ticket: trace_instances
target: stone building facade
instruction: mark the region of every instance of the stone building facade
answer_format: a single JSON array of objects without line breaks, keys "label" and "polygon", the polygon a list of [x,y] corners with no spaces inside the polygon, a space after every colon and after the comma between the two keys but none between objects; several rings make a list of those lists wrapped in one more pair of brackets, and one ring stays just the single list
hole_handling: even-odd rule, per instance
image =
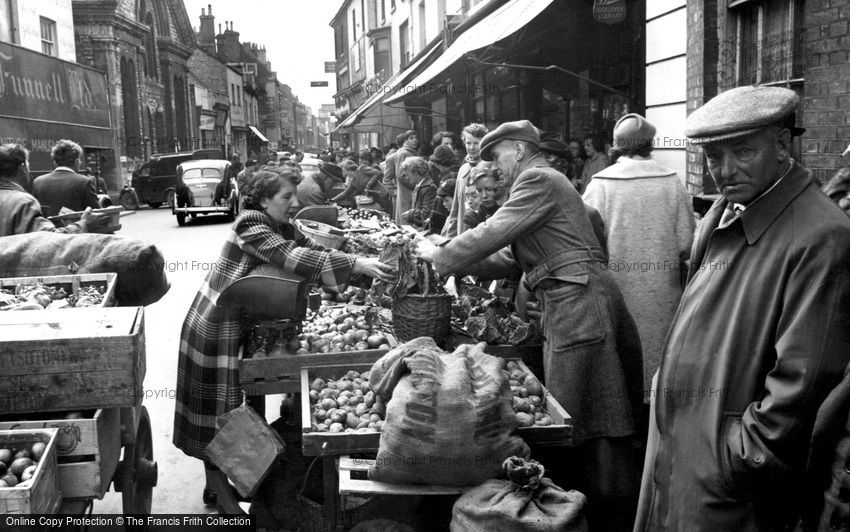
[{"label": "stone building facade", "polygon": [[147,159],[152,154],[192,149],[190,120],[194,97],[189,92],[187,64],[196,45],[194,33],[183,3],[163,0],[73,0],[73,8],[77,61],[107,73],[113,110],[113,127],[117,146],[128,166]]}]

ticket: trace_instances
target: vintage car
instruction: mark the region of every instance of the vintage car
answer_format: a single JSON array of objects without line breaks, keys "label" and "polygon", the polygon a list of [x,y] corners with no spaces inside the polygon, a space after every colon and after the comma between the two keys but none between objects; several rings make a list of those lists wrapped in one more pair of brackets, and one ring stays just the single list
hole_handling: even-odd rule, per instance
[{"label": "vintage car", "polygon": [[193,218],[201,214],[223,214],[231,221],[239,214],[239,194],[238,187],[235,177],[231,175],[231,165],[228,160],[188,160],[177,167],[177,179],[175,203],[172,212],[177,218],[178,226],[185,226],[187,215]]}]

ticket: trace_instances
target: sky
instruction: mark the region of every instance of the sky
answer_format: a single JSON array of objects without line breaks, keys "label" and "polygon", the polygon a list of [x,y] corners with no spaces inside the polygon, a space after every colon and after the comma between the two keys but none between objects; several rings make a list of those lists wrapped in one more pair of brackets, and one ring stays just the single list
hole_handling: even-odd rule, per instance
[{"label": "sky", "polygon": [[[341,0],[183,0],[193,28],[198,31],[201,11],[211,4],[214,17],[216,35],[220,24],[223,32],[226,21],[232,21],[234,30],[239,33],[240,42],[253,42],[266,47],[267,57],[281,82],[290,86],[301,102],[311,107],[313,114],[317,116],[321,104],[332,104],[335,90],[335,76],[324,72],[324,62],[334,60],[333,29],[328,25],[341,5]],[[328,81],[328,88],[310,88],[310,81]]]}]

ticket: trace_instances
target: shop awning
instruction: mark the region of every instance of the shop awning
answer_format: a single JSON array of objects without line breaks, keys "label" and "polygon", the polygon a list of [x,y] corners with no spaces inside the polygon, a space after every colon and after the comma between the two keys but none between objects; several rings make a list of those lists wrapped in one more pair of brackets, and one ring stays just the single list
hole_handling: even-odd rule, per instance
[{"label": "shop awning", "polygon": [[255,126],[249,125],[248,127],[254,135],[258,137],[262,142],[269,142],[269,141]]},{"label": "shop awning", "polygon": [[511,0],[458,36],[451,46],[420,74],[407,84],[413,91],[401,91],[394,94],[385,100],[387,104],[399,101],[410,93],[422,94],[422,90],[417,90],[416,87],[422,87],[469,52],[485,47],[512,35],[526,25],[551,4],[553,0]]},{"label": "shop awning", "polygon": [[369,90],[374,92],[361,106],[342,121],[333,131],[335,132],[340,129],[350,127],[357,123],[364,115],[387,98],[397,92],[405,93],[405,83],[422,64],[434,55],[436,51],[442,49],[441,43],[437,43],[435,46],[416,61],[384,83],[379,86],[365,86],[360,90]]}]

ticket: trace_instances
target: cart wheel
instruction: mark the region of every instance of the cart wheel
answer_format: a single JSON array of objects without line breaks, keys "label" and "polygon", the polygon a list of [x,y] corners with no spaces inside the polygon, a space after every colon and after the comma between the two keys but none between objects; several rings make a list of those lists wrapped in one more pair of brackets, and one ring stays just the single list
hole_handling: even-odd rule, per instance
[{"label": "cart wheel", "polygon": [[153,487],[157,485],[158,469],[157,463],[153,459],[153,446],[150,419],[146,408],[142,405],[139,415],[139,419],[134,441],[124,447],[122,460],[119,464],[116,473],[115,484],[122,491],[123,508],[124,514],[150,514],[151,508]]}]

